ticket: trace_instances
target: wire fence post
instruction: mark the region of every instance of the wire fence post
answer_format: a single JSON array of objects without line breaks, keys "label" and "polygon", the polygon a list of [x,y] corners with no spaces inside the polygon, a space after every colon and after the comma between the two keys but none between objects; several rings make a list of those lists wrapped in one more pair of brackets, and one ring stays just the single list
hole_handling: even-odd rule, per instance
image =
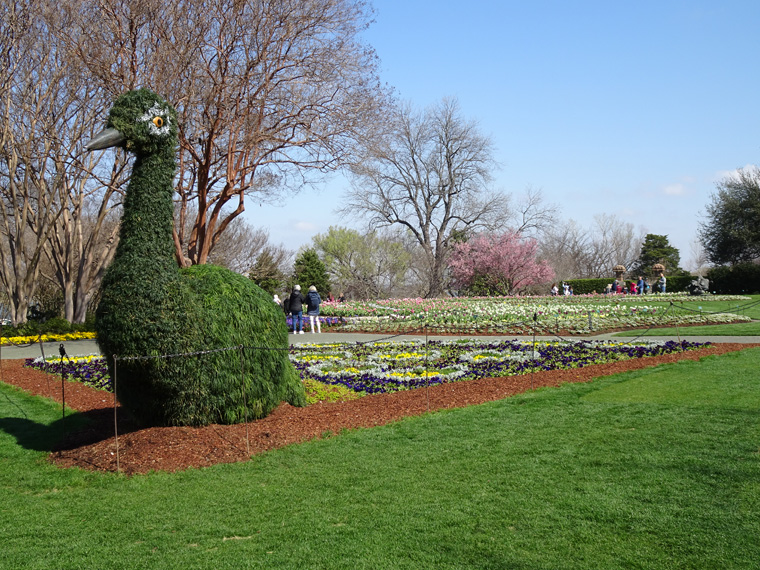
[{"label": "wire fence post", "polygon": [[423,328],[425,333],[425,366],[426,388],[427,411],[430,412],[430,396],[429,392],[430,384],[430,380],[428,366],[429,345],[428,336],[428,328],[426,324]]},{"label": "wire fence post", "polygon": [[43,341],[42,340],[42,333],[39,333],[38,337],[38,341],[40,346],[41,354],[43,360],[46,360]]},{"label": "wire fence post", "polygon": [[116,466],[117,472],[120,472],[120,454],[118,436],[117,395],[117,357],[115,354],[113,357],[114,364],[113,385],[113,397],[114,419],[114,433],[116,453]]},{"label": "wire fence post", "polygon": [[62,427],[64,436],[66,435],[65,412],[65,381],[66,371],[63,360],[66,354],[63,343],[61,343],[59,348],[61,371],[61,381],[62,403]]},{"label": "wire fence post", "polygon": [[250,447],[249,434],[247,400],[247,394],[245,384],[244,346],[240,344],[239,348],[241,375],[241,383],[244,407],[245,436],[246,442],[246,453],[250,458]]},{"label": "wire fence post", "polygon": [[531,392],[534,388],[535,365],[536,359],[536,337],[537,321],[538,317],[537,313],[534,313],[533,318],[534,323],[533,328],[533,342],[531,359],[533,362],[531,369]]},{"label": "wire fence post", "polygon": [[[684,350],[683,344],[680,336],[680,332],[678,324],[678,319],[676,319],[675,321],[675,325],[678,341],[681,348],[682,353]],[[673,307],[674,305],[673,301],[670,301],[670,306]]]}]

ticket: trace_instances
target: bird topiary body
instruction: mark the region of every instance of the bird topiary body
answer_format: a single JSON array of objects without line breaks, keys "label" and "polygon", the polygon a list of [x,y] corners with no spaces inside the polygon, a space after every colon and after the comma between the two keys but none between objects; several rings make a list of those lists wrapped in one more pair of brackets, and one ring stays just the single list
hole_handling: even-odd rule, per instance
[{"label": "bird topiary body", "polygon": [[[123,207],[119,244],[113,261],[105,274],[95,320],[99,346],[108,361],[110,373],[116,376],[117,395],[122,405],[141,421],[151,425],[205,425],[209,423],[232,423],[263,417],[282,401],[299,406],[306,405],[303,386],[287,355],[287,328],[281,312],[268,295],[248,279],[227,269],[208,265],[180,269],[176,262],[173,239],[173,180],[176,167],[177,115],[171,106],[150,90],[142,89],[123,94],[113,104],[106,129],[86,145],[90,151],[119,145],[136,156]],[[191,353],[196,356],[172,356]],[[114,356],[119,366],[114,370]]]}]

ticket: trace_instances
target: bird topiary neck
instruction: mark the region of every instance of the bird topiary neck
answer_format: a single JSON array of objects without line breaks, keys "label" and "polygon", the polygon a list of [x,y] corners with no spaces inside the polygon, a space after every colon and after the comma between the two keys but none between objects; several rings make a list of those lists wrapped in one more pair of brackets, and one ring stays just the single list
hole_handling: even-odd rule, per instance
[{"label": "bird topiary neck", "polygon": [[174,154],[169,152],[151,155],[138,155],[134,165],[131,180],[126,191],[121,224],[119,250],[116,255],[131,257],[133,262],[143,262],[154,264],[159,262],[171,264],[176,267],[173,238],[173,182],[175,170]]}]

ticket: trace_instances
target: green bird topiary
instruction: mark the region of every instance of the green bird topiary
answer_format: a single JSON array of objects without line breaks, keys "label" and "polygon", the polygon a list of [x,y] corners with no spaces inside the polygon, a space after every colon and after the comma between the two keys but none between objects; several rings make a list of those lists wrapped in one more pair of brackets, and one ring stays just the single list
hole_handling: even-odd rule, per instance
[{"label": "green bird topiary", "polygon": [[[173,240],[173,181],[176,168],[177,113],[168,103],[147,88],[122,94],[111,109],[106,129],[84,147],[92,151],[119,145],[136,156],[124,202],[119,245],[104,278],[95,320],[99,347],[107,359],[112,377],[116,376],[117,395],[121,404],[139,420],[150,425],[205,425],[211,423],[233,423],[264,417],[283,400],[300,407],[306,404],[302,382],[287,356],[288,332],[281,310],[265,292],[248,279],[224,268],[208,265],[180,269],[176,261]],[[114,370],[114,356],[119,366]]]}]

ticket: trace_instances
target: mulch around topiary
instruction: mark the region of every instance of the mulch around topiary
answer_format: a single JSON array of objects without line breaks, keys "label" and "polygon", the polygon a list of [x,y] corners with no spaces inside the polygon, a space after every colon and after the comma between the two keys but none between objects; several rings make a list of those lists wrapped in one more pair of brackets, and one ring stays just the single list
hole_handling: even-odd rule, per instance
[{"label": "mulch around topiary", "polygon": [[[115,471],[119,470],[128,475],[153,471],[173,471],[247,460],[250,456],[288,445],[351,429],[379,426],[407,417],[443,409],[463,407],[501,399],[536,388],[555,386],[569,382],[584,382],[602,376],[684,360],[693,360],[759,346],[755,344],[719,343],[686,352],[603,364],[568,370],[546,371],[530,375],[483,379],[445,384],[417,390],[367,396],[350,402],[315,404],[300,409],[283,403],[268,417],[245,424],[196,427],[158,427],[142,428],[130,421],[119,408],[114,414],[114,399],[112,394],[69,381],[65,385],[66,406],[82,412],[90,421],[84,429],[66,435],[50,454],[50,461],[62,467],[76,467],[98,471]],[[61,379],[24,366],[24,360],[5,360],[0,363],[0,381],[16,386],[29,393],[49,397],[61,403]],[[118,440],[114,436],[114,416],[117,416]]]}]

